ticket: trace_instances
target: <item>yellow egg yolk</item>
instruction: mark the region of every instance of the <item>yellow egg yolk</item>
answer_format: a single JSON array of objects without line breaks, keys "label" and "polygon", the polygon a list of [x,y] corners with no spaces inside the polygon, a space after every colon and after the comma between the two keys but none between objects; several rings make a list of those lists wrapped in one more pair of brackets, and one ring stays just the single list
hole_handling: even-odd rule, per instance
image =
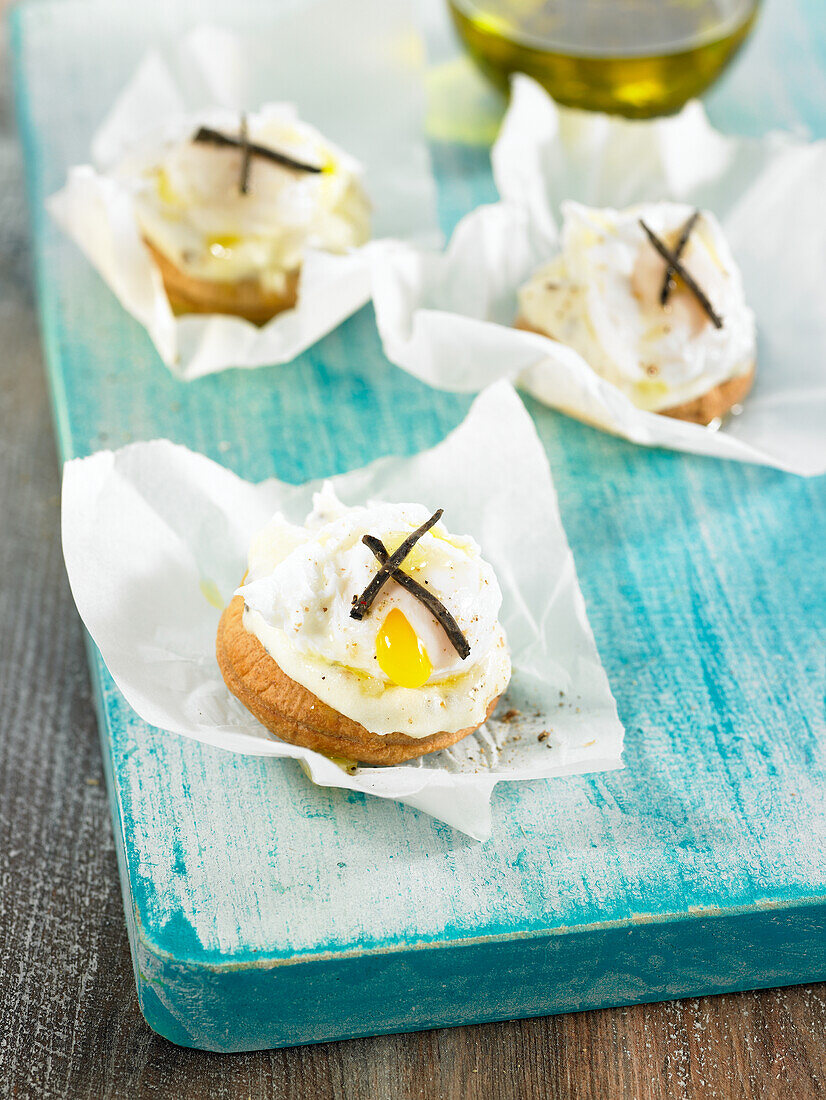
[{"label": "yellow egg yolk", "polygon": [[376,654],[380,668],[394,684],[407,688],[418,688],[426,683],[432,672],[432,665],[425,649],[406,617],[397,607],[388,613],[377,634],[376,641]]}]

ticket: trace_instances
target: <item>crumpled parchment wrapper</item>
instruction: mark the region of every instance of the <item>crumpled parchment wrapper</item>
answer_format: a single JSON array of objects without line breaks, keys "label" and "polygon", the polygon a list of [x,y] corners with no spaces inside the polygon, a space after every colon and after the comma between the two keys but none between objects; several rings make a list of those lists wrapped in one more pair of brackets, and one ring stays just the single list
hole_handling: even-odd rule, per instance
[{"label": "crumpled parchment wrapper", "polygon": [[[676,117],[650,121],[633,121],[559,108],[536,82],[519,75],[513,81],[511,103],[491,155],[501,202],[476,209],[459,223],[445,253],[427,251],[403,242],[383,242],[374,256],[373,297],[384,350],[392,361],[435,387],[474,392],[506,376],[548,405],[637,443],[762,464],[803,475],[826,473],[826,311],[822,303],[826,280],[826,209],[822,199],[826,174],[826,142],[807,142],[789,135],[771,134],[760,140],[724,136],[711,127],[699,102],[692,102]],[[747,299],[758,319],[757,382],[740,411],[715,430],[640,410],[615,386],[599,377],[578,353],[543,336],[514,329],[518,289],[536,269],[558,252],[558,209],[564,199],[621,208],[637,202],[672,199],[712,210],[719,218],[743,273]]]},{"label": "crumpled parchment wrapper", "polygon": [[231,367],[253,367],[290,361],[370,300],[370,242],[342,256],[310,249],[302,267],[297,304],[260,328],[241,318],[223,314],[174,316],[159,273],[139,233],[129,189],[108,172],[132,145],[193,132],[202,124],[237,133],[241,109],[258,110],[263,103],[251,97],[264,88],[284,93],[303,119],[360,161],[373,210],[372,235],[437,244],[440,240],[429,154],[423,138],[422,53],[416,31],[400,6],[373,0],[354,6],[331,0],[316,0],[307,11],[283,13],[262,32],[274,38],[267,73],[250,74],[245,42],[226,31],[204,26],[191,32],[172,55],[148,54],[91,141],[91,164],[71,167],[65,187],[47,201],[50,213],[87,256],[127,310],[146,328],[164,363],[178,376],[188,380]]},{"label": "crumpled parchment wrapper", "polygon": [[62,525],[65,560],[77,608],[120,690],[139,716],[152,725],[232,752],[298,758],[312,781],[406,802],[481,841],[491,835],[490,798],[494,784],[619,768],[624,733],[594,641],[561,520],[547,458],[528,413],[508,382],[499,382],[477,398],[464,422],[437,447],[410,458],[385,459],[330,480],[341,499],[352,506],[370,499],[413,501],[443,507],[450,530],[474,535],[496,572],[504,594],[501,618],[512,652],[514,677],[495,714],[481,730],[450,749],[401,766],[344,768],[321,754],[274,739],[225,688],[215,657],[215,638],[221,611],[242,579],[250,540],[278,509],[294,522],[303,522],[320,481],[295,487],[272,479],[254,486],[203,456],[164,440],[139,443],[68,462],[64,469]]}]

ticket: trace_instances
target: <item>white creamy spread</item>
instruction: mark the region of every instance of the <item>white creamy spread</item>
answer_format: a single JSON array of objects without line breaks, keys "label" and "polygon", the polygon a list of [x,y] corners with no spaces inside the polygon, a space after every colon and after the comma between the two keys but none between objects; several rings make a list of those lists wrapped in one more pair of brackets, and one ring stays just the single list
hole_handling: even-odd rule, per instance
[{"label": "white creamy spread", "polygon": [[[452,614],[472,648],[464,662],[449,641],[443,628],[417,599],[392,580],[386,583],[362,621],[350,617],[353,597],[365,589],[380,565],[361,538],[368,533],[381,539],[391,554],[408,534],[430,517],[422,505],[371,503],[363,507],[346,508],[326,485],[304,526],[291,525],[278,514],[251,544],[246,582],[237,592],[245,599],[244,627],[255,635],[284,672],[329,705],[377,735],[401,732],[413,737],[426,737],[440,731],[454,732],[484,722],[488,703],[508,685],[511,668],[505,637],[497,618],[502,596],[494,574],[472,538],[451,536],[440,522],[418,541],[401,568],[418,582],[429,587]],[[377,633],[393,608],[400,609],[427,652],[433,670],[422,687],[406,688],[390,681],[377,662]]]},{"label": "white creamy spread", "polygon": [[593,209],[574,202],[563,203],[562,253],[533,275],[519,293],[519,314],[528,324],[578,351],[594,371],[618,387],[639,407],[656,412],[698,397],[722,382],[752,370],[756,357],[755,317],[746,304],[740,273],[717,220],[709,212],[701,212],[681,257],[682,263],[704,292],[724,323],[717,330],[688,288],[678,282],[664,308],[659,299],[666,263],[656,252],[639,223],[641,218],[668,247],[673,248],[693,209],[687,205],[663,202],[637,205],[626,210]]},{"label": "white creamy spread", "polygon": [[[242,155],[240,149],[192,141],[199,125],[189,124],[168,139],[132,153],[114,170],[117,176],[128,181],[134,190],[137,217],[144,236],[179,269],[196,278],[219,282],[235,282],[250,278],[258,279],[265,290],[283,291],[288,275],[299,270],[307,248],[343,254],[369,240],[370,205],[362,184],[362,170],[356,161],[297,118],[291,106],[275,105],[248,117],[248,140],[322,169],[319,173],[297,171],[258,156],[251,156],[246,195],[240,189]],[[206,123],[226,136],[238,137],[240,118],[223,115]]]}]

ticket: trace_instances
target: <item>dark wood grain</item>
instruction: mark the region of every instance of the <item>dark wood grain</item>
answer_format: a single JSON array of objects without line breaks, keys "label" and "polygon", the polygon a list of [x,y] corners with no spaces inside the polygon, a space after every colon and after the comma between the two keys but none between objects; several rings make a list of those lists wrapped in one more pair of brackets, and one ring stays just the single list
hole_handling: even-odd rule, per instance
[{"label": "dark wood grain", "polygon": [[66,582],[59,545],[58,475],[34,314],[20,164],[12,133],[7,86],[0,86],[0,1096],[28,1100],[211,1097],[221,1100],[321,1098],[348,1100],[510,1100],[515,1097],[603,1100],[782,1098],[802,1100],[826,1095],[826,985],[759,992],[244,1055],[219,1056],[178,1049],[148,1030],[137,1007],[81,631]]}]

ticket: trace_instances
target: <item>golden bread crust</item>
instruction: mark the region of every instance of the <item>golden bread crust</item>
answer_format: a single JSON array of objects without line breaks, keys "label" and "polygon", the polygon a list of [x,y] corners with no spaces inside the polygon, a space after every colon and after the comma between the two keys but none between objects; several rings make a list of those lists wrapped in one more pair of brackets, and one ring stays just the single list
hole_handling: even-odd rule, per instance
[{"label": "golden bread crust", "polygon": [[[725,417],[735,405],[743,401],[751,389],[755,374],[755,365],[748,372],[720,383],[690,401],[664,409],[657,410],[658,414],[691,422],[704,426],[716,419]],[[518,317],[514,324],[516,328],[548,336],[548,333],[531,325],[523,317]]]},{"label": "golden bread crust", "polygon": [[720,383],[705,393],[692,400],[682,404],[659,410],[659,414],[692,422],[705,426],[715,419],[725,417],[733,407],[743,401],[751,389],[755,375],[755,365],[745,374],[737,376]]},{"label": "golden bread crust", "polygon": [[144,240],[162,277],[168,298],[175,314],[199,313],[219,313],[240,316],[260,327],[278,313],[294,307],[296,303],[299,277],[299,271],[288,273],[286,289],[282,292],[264,291],[257,279],[246,279],[236,282],[218,282],[200,279],[187,275],[149,242]]},{"label": "golden bread crust", "polygon": [[[284,673],[255,635],[243,627],[244,600],[236,594],[224,611],[218,628],[216,651],[219,666],[228,688],[265,727],[282,740],[309,748],[329,756],[339,756],[365,763],[390,765],[401,763],[451,746],[479,727],[470,727],[454,732],[440,732],[424,738],[413,738],[399,732],[383,736],[371,733],[358,723],[342,715]],[[498,700],[498,695],[489,703],[486,717],[491,714]]]}]

